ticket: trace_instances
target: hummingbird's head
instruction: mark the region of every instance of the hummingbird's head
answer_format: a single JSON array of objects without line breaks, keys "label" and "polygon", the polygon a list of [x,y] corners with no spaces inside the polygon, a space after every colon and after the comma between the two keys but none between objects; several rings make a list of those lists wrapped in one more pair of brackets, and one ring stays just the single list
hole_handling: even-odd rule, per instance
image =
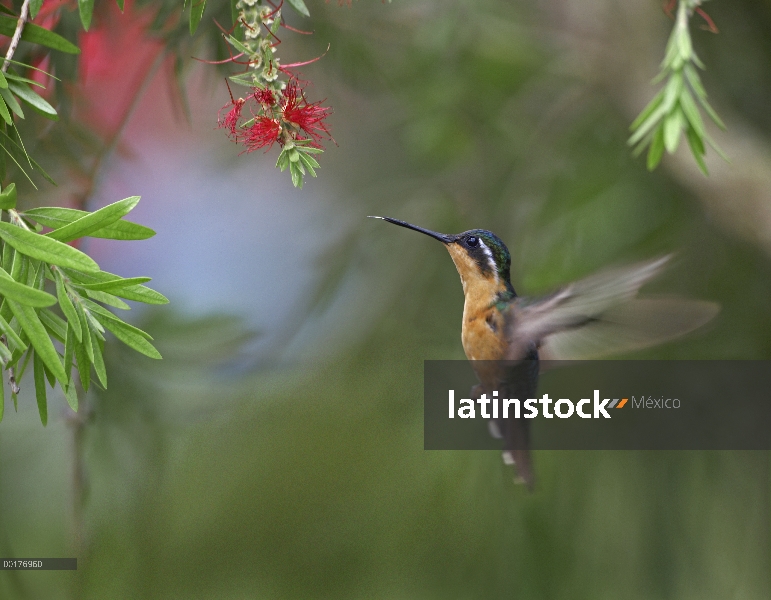
[{"label": "hummingbird's head", "polygon": [[444,243],[450,254],[461,278],[466,294],[473,288],[481,292],[483,288],[494,296],[507,292],[513,293],[510,281],[510,271],[511,259],[509,251],[503,241],[490,231],[481,229],[475,229],[456,234],[444,234],[425,229],[406,222],[388,217],[371,217],[381,219],[394,224],[426,234]]}]

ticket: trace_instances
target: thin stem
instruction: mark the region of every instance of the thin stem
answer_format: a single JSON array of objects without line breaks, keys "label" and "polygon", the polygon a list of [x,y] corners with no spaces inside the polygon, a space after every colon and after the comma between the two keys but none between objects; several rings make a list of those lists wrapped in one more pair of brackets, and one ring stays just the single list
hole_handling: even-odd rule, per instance
[{"label": "thin stem", "polygon": [[13,37],[12,37],[10,45],[6,54],[2,70],[3,73],[7,72],[11,61],[21,38],[23,30],[28,18],[30,0],[24,0]]}]

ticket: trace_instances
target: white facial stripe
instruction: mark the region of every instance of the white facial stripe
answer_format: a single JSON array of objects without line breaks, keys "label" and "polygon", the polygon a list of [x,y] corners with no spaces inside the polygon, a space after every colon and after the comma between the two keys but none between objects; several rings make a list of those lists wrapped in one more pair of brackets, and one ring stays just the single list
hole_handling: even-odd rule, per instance
[{"label": "white facial stripe", "polygon": [[488,258],[488,262],[497,282],[498,279],[498,273],[497,268],[491,249],[485,244],[480,237],[479,243],[484,252]]}]

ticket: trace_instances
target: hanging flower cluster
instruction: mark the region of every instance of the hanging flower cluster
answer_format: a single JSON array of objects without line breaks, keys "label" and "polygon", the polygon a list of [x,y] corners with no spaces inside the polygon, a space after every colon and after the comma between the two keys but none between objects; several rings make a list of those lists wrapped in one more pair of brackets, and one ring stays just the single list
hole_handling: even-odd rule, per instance
[{"label": "hanging flower cluster", "polygon": [[[219,127],[226,130],[232,140],[245,146],[247,153],[263,148],[270,149],[276,141],[281,146],[299,146],[306,149],[324,150],[320,142],[324,138],[331,138],[324,120],[331,112],[331,108],[321,106],[320,102],[310,103],[306,100],[302,89],[296,79],[292,79],[278,94],[269,89],[255,88],[248,97],[235,99],[221,110],[229,109],[225,116],[218,119]],[[248,105],[251,112],[251,118],[244,119],[244,110]]]},{"label": "hanging flower cluster", "polygon": [[[305,173],[315,177],[319,164],[312,155],[323,152],[322,139],[332,139],[325,121],[331,113],[331,108],[322,106],[320,102],[307,102],[304,91],[305,87],[290,69],[314,62],[319,59],[282,66],[275,52],[280,40],[277,36],[280,27],[284,26],[281,15],[282,2],[276,5],[269,0],[238,0],[236,4],[238,15],[236,22],[236,35],[226,32],[225,39],[237,53],[227,61],[246,66],[246,71],[229,78],[235,83],[249,88],[250,93],[243,97],[234,98],[231,93],[231,102],[220,110],[218,126],[226,131],[233,141],[244,146],[247,153],[260,149],[270,150],[276,142],[282,148],[276,165],[283,171],[289,168],[294,186],[302,188]],[[299,12],[307,16],[308,12],[303,0],[287,0]]]}]

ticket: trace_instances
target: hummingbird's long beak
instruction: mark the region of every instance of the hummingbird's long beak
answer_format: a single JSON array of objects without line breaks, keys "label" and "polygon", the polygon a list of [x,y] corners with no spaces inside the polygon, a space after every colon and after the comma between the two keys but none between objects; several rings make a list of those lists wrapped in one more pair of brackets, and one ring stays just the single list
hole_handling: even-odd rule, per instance
[{"label": "hummingbird's long beak", "polygon": [[369,218],[376,218],[410,229],[417,231],[430,236],[446,244],[452,243],[456,240],[455,236],[440,233],[423,228],[394,218],[377,216],[369,216]]}]

